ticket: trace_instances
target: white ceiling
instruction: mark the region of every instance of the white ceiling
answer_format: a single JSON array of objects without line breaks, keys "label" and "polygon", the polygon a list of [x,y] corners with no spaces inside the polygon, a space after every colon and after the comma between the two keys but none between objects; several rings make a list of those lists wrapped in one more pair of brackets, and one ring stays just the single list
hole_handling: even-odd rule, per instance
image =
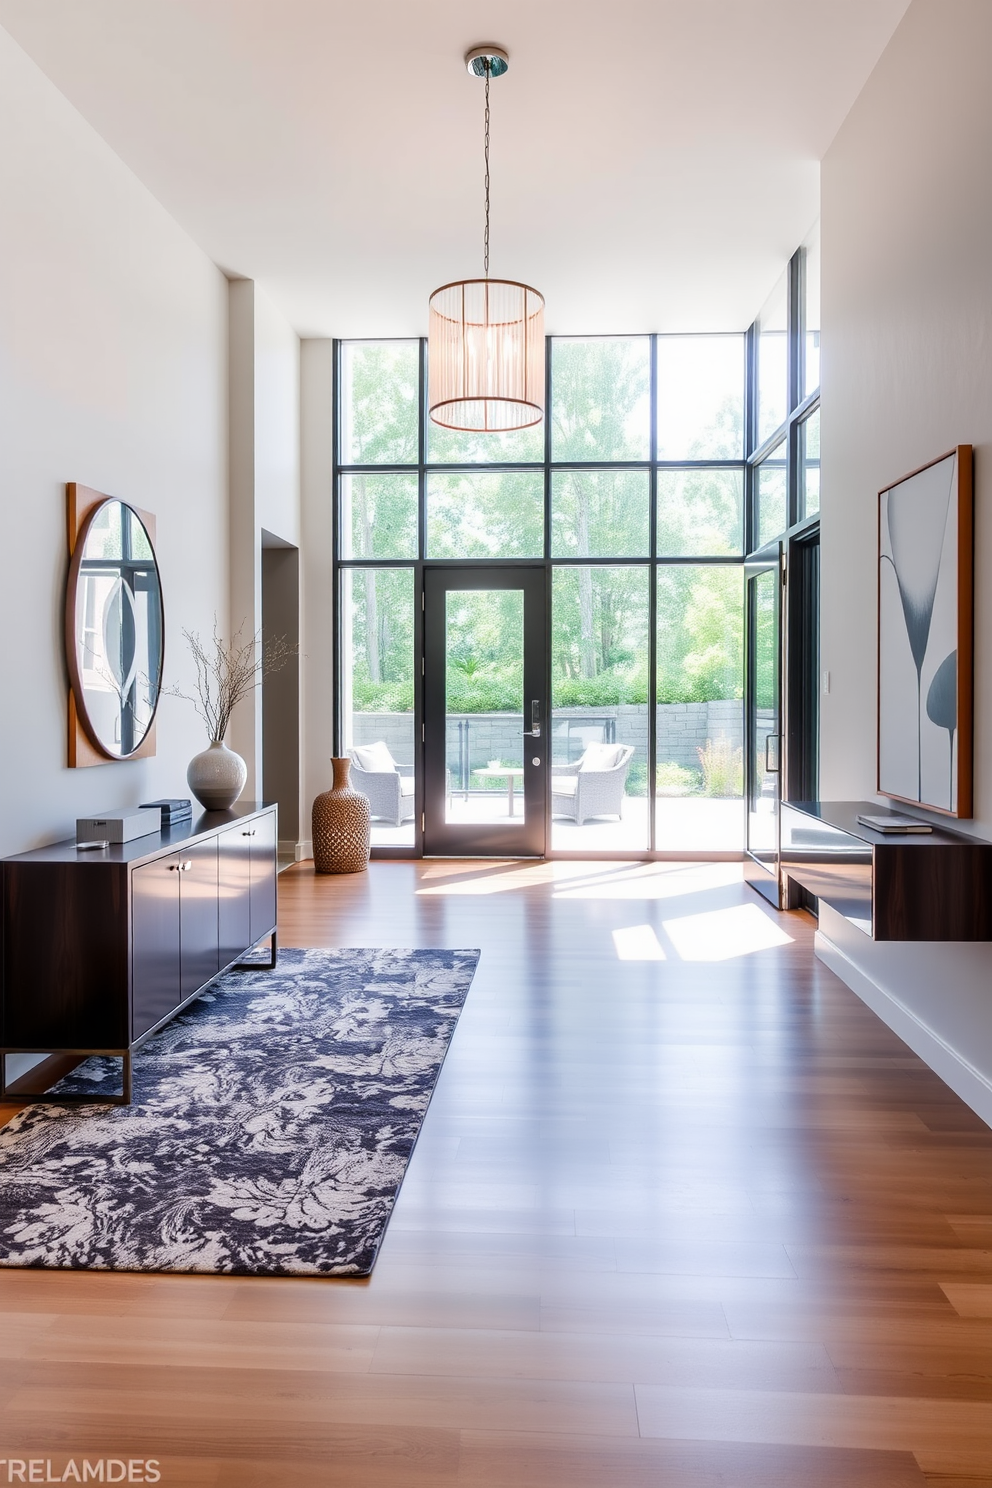
[{"label": "white ceiling", "polygon": [[481,272],[483,84],[467,76],[461,56],[471,43],[494,40],[510,50],[510,72],[492,87],[492,273],[536,284],[546,296],[548,329],[557,333],[744,328],[818,212],[818,163],[906,9],[909,0],[254,0],[0,0],[0,22],[210,256],[229,273],[256,278],[302,335],[405,335],[425,332],[427,294],[440,283]]}]

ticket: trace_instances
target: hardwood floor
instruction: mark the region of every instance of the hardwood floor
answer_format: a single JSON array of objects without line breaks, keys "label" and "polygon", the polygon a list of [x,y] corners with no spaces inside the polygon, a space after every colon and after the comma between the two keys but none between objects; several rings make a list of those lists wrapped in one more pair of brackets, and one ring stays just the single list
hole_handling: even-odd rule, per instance
[{"label": "hardwood floor", "polygon": [[0,1271],[0,1458],[108,1456],[161,1458],[162,1484],[196,1488],[835,1488],[992,1486],[992,1133],[812,953],[812,922],[803,914],[776,916],[741,883],[738,865],[378,863],[362,876],[318,878],[302,863],[280,877],[282,945],[481,946],[482,960],[374,1271],[365,1283]]}]

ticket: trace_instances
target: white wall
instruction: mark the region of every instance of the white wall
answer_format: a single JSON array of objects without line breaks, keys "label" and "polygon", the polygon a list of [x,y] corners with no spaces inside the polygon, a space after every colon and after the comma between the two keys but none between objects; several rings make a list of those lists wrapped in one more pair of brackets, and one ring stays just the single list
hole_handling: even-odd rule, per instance
[{"label": "white wall", "polygon": [[181,634],[183,626],[209,633],[215,613],[227,617],[227,285],[224,277],[4,32],[0,33],[0,259],[0,855],[73,834],[76,816],[165,794],[185,794],[185,764],[203,744],[203,731],[190,703],[165,698],[159,713],[158,755],[147,760],[74,771],[66,767],[66,679],[62,648],[62,612],[66,565],[64,482],[76,480],[155,512],[166,613],[166,679],[190,687],[191,672]]},{"label": "white wall", "polygon": [[330,787],[332,780],[331,756],[333,751],[334,611],[332,593],[333,368],[333,342],[322,338],[302,341],[301,374],[301,483],[303,546],[302,552],[303,748],[301,835],[306,839],[302,852],[312,857],[312,843],[309,839],[309,815],[314,797]]},{"label": "white wall", "polygon": [[[987,0],[915,0],[822,163],[822,563],[822,665],[831,672],[831,694],[823,698],[821,792],[825,799],[874,799],[876,668],[870,638],[875,634],[876,492],[882,486],[961,442],[976,446],[976,806],[971,831],[992,839],[992,204],[992,101],[987,78],[992,49],[992,4]],[[821,948],[828,960],[986,1120],[992,1122],[992,946],[874,944],[827,909],[821,918]]]},{"label": "white wall", "polygon": [[[233,280],[229,287],[230,464],[231,472],[230,547],[231,577],[229,629],[247,639],[260,632],[262,624],[262,562],[263,531],[296,548],[300,543],[300,339],[253,280]],[[263,702],[260,688],[236,709],[227,742],[245,758],[249,771],[244,795],[249,798],[262,797]]]}]

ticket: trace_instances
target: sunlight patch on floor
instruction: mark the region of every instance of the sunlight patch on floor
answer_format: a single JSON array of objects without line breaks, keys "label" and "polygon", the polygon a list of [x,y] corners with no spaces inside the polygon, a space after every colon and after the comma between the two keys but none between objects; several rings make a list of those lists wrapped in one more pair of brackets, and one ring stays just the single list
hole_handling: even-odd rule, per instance
[{"label": "sunlight patch on floor", "polygon": [[[555,899],[658,900],[721,888],[742,882],[742,868],[739,862],[720,862],[696,864],[653,863],[617,864],[614,872],[601,872],[596,882],[589,880],[563,889],[555,893]],[[605,870],[605,865],[599,864],[600,869]]]},{"label": "sunlight patch on floor", "polygon": [[622,961],[662,961],[666,959],[666,955],[652,926],[645,924],[629,927],[614,929],[612,935],[618,959]]},{"label": "sunlight patch on floor", "polygon": [[[444,877],[450,881],[430,884],[415,891],[420,895],[480,895],[500,893],[543,884],[597,879],[633,867],[653,869],[664,865],[646,864],[587,862],[574,860],[536,861],[490,860],[485,862],[449,862],[433,865],[424,872],[424,878]],[[454,879],[457,874],[474,875],[463,880]]]},{"label": "sunlight patch on floor", "polygon": [[783,931],[756,904],[739,906],[666,920],[662,924],[682,961],[717,962],[792,943],[794,938]]},{"label": "sunlight patch on floor", "polygon": [[551,896],[556,899],[620,900],[653,900],[671,898],[741,883],[742,868],[739,862],[684,863],[680,862],[545,860],[532,862],[507,860],[465,861],[447,860],[431,864],[423,873],[424,885],[415,891],[419,896],[481,896],[508,892],[544,884],[560,885]]}]

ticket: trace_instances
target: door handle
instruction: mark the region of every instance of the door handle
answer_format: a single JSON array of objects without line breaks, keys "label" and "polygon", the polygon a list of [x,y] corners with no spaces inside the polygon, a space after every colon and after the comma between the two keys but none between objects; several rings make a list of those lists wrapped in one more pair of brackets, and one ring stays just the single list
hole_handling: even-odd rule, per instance
[{"label": "door handle", "polygon": [[765,737],[765,773],[778,773],[780,769],[780,735],[770,734]]},{"label": "door handle", "polygon": [[254,837],[255,833],[254,829],[252,830],[246,830],[241,833],[245,837]]},{"label": "door handle", "polygon": [[530,730],[525,730],[525,737],[540,738],[541,734],[540,713],[540,703],[538,699],[534,699],[531,703],[531,726]]}]

